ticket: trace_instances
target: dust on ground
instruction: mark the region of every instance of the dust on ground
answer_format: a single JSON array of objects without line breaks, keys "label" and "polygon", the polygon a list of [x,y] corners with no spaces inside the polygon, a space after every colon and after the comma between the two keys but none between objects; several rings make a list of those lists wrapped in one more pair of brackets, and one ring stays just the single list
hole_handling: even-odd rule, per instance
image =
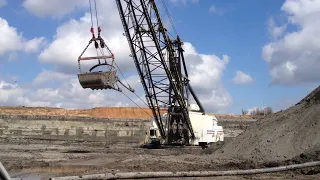
[{"label": "dust on ground", "polygon": [[283,111],[277,112],[259,120],[230,142],[225,144],[222,148],[213,153],[213,157],[218,158],[224,157],[227,158],[242,159],[257,164],[272,164],[276,165],[284,162],[289,163],[298,161],[301,156],[300,161],[309,160],[320,160],[320,86],[295,105]]},{"label": "dust on ground", "polygon": [[[99,142],[79,142],[75,141],[71,142],[59,141],[41,141],[37,140],[31,141],[27,141],[19,139],[13,139],[9,142],[0,142],[0,159],[13,178],[23,178],[48,179],[52,177],[91,174],[109,172],[167,171],[225,170],[240,169],[247,168],[240,164],[243,162],[231,161],[223,161],[212,159],[210,155],[201,154],[202,149],[197,147],[191,148],[153,149],[144,149],[140,148],[135,144],[125,144],[109,145]],[[215,177],[214,179],[259,179],[314,179],[319,176],[316,174],[310,174],[310,172],[319,171],[319,169],[309,168],[305,168],[307,169],[278,173],[243,176]],[[182,178],[185,179],[200,179],[200,178]],[[202,178],[201,179],[213,179],[214,178]]]}]

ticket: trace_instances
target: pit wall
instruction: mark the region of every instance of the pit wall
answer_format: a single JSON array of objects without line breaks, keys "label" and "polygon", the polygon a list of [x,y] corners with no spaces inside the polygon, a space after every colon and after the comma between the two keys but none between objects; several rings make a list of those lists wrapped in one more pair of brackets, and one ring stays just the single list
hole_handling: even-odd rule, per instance
[{"label": "pit wall", "polygon": [[218,125],[223,126],[224,132],[224,136],[227,140],[229,138],[233,138],[237,136],[247,129],[249,126],[256,122],[256,120],[252,119],[226,119],[222,118],[218,120]]},{"label": "pit wall", "polygon": [[[150,124],[150,120],[146,119],[127,119],[105,118],[76,117],[52,116],[22,115],[0,115],[0,138],[4,139],[11,138],[45,139],[60,140],[64,140],[68,141],[73,140],[100,141],[112,143],[127,142],[133,142],[137,143],[142,141],[144,139],[147,126]],[[223,126],[225,134],[225,138],[232,138],[237,136],[247,128],[255,120],[244,120],[220,119],[218,124]]]},{"label": "pit wall", "polygon": [[122,141],[133,141],[135,142],[143,140],[145,136],[145,130],[150,121],[143,119],[133,119],[129,120],[117,119],[106,119],[79,117],[63,117],[41,116],[30,116],[8,115],[0,115],[0,137],[5,138],[15,138],[20,137],[32,139],[42,139],[69,140],[103,141],[113,142]]}]

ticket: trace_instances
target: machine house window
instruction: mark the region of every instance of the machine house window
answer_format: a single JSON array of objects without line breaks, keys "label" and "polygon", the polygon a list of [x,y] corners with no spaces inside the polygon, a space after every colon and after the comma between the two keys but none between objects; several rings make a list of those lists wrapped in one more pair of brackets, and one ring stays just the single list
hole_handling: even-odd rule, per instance
[{"label": "machine house window", "polygon": [[156,134],[156,130],[150,130],[150,136],[155,136]]}]

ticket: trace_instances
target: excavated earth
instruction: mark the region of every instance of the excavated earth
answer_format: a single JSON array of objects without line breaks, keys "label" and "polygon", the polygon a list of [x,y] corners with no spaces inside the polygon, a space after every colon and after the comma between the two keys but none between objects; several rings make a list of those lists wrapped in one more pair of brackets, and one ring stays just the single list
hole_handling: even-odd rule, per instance
[{"label": "excavated earth", "polygon": [[295,105],[283,111],[278,112],[261,119],[249,127],[242,133],[231,141],[227,143],[221,148],[213,153],[213,157],[219,159],[229,159],[231,158],[246,162],[252,166],[275,166],[283,164],[320,160],[320,86]]},{"label": "excavated earth", "polygon": [[[298,104],[286,110],[271,115],[254,122],[250,117],[241,117],[241,120],[235,119],[240,117],[231,117],[227,115],[216,115],[222,124],[228,131],[229,136],[224,143],[213,146],[205,150],[196,147],[157,149],[145,149],[139,148],[140,136],[130,136],[126,137],[109,134],[102,137],[96,134],[95,139],[85,138],[80,138],[81,133],[85,133],[89,137],[92,132],[97,131],[91,129],[92,123],[96,125],[98,130],[104,123],[113,128],[127,128],[124,134],[131,134],[128,132],[144,133],[133,129],[142,126],[141,119],[148,118],[144,110],[136,110],[128,108],[111,108],[107,109],[101,108],[95,108],[91,110],[71,110],[43,108],[10,107],[0,108],[0,114],[6,114],[16,118],[7,118],[10,116],[2,116],[2,122],[7,124],[2,126],[2,136],[0,132],[0,160],[13,178],[26,179],[48,179],[55,176],[65,176],[91,174],[107,172],[169,171],[228,170],[268,167],[319,160],[320,124],[320,86]],[[237,176],[206,178],[180,178],[183,179],[254,179],[258,180],[267,179],[302,179],[320,179],[320,167],[315,167],[298,170],[275,173],[241,176]],[[78,132],[73,136],[61,133],[61,128],[71,128],[81,125],[85,131]],[[133,117],[137,120],[136,125],[133,120],[128,120],[129,124],[124,121],[111,122],[113,117],[119,117],[117,110],[121,112],[122,119]],[[39,128],[36,124],[46,124],[43,129],[37,130],[38,135],[27,136],[26,132],[31,133],[30,128]],[[49,115],[48,120],[34,120],[27,117],[31,116],[34,118],[39,115]],[[77,116],[88,117],[81,120],[75,120],[70,116]],[[11,127],[16,128],[13,134],[5,135]],[[25,120],[17,120],[18,114],[21,119],[21,114],[25,114]],[[60,124],[56,134],[51,128]],[[53,116],[57,115],[65,117],[56,121]],[[106,119],[95,119],[90,117],[97,117]],[[31,125],[26,123],[26,121],[34,123]],[[24,126],[18,126],[20,122]],[[106,139],[115,138],[111,141]]]}]

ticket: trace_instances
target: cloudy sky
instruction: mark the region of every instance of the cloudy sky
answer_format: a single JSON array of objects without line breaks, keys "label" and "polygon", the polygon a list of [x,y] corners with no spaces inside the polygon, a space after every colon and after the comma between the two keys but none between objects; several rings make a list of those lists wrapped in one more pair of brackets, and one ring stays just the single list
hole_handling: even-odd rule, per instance
[{"label": "cloudy sky", "polygon": [[[192,84],[201,101],[204,105],[206,111],[220,113],[241,113],[241,109],[250,109],[256,107],[269,106],[276,110],[284,109],[294,104],[320,84],[320,0],[271,0],[267,1],[245,0],[241,1],[235,0],[224,1],[202,0],[165,0],[177,31],[184,42],[185,56]],[[77,78],[78,69],[77,58],[87,44],[91,35],[89,31],[91,25],[88,0],[56,0],[52,1],[42,0],[24,0],[20,1],[0,0],[0,105],[48,106],[70,108],[90,108],[98,106],[134,106],[136,105],[121,93],[113,91],[95,91],[82,89]],[[127,81],[136,91],[138,96],[144,98],[144,92],[132,59],[127,41],[123,34],[123,30],[115,2],[107,0],[97,0],[99,19],[102,30],[102,35],[115,55],[117,62]],[[139,105],[144,105],[136,95],[124,90],[127,95]],[[168,16],[161,10],[161,14],[166,25],[169,25]],[[163,9],[161,1],[157,1],[159,9]]]}]

